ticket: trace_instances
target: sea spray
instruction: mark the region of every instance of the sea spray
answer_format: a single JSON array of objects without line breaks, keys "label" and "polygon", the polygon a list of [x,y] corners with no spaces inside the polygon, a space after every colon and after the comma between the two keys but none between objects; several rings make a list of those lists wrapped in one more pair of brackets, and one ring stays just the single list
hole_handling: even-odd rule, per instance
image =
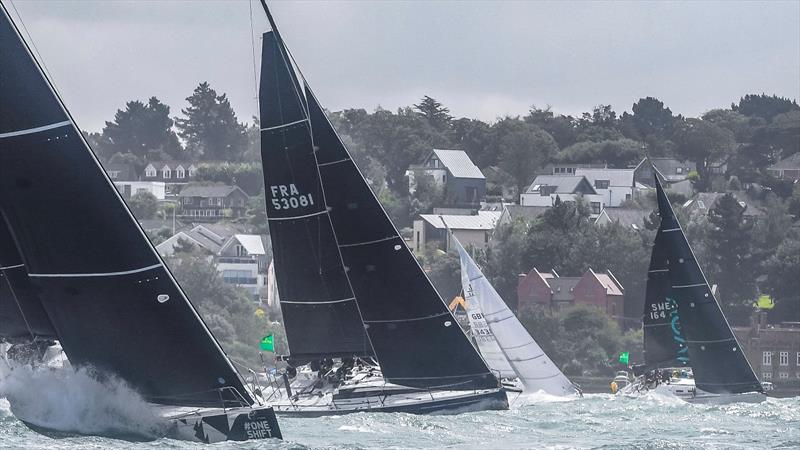
[{"label": "sea spray", "polygon": [[166,434],[166,424],[142,397],[119,378],[98,373],[90,368],[51,367],[11,366],[0,364],[0,397],[7,398],[12,413],[18,418],[35,426],[67,433],[133,438],[140,440],[156,439]]}]

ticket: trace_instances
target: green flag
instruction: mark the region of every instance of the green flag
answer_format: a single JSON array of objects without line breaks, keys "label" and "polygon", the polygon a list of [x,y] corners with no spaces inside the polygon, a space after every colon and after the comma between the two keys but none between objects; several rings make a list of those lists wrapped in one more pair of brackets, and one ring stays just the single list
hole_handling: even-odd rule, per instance
[{"label": "green flag", "polygon": [[619,362],[622,364],[627,365],[629,362],[629,352],[621,352],[619,356]]},{"label": "green flag", "polygon": [[270,335],[264,337],[260,342],[260,349],[263,351],[267,351],[274,352],[274,337],[271,333]]}]

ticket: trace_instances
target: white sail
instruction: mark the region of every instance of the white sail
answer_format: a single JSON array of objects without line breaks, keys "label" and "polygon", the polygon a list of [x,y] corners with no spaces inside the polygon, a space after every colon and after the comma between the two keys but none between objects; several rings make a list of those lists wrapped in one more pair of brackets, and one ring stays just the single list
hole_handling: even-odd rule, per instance
[{"label": "white sail", "polygon": [[[541,349],[485,277],[474,261],[454,236],[450,236],[459,253],[461,265],[462,281],[471,326],[491,339],[485,344],[489,352],[485,353],[480,339],[478,346],[489,364],[494,370],[495,348],[501,351],[507,367],[511,367],[528,392],[540,390],[553,395],[571,395],[577,393],[576,388]],[[481,329],[488,328],[488,335]]]},{"label": "white sail", "polygon": [[274,260],[271,260],[268,267],[267,280],[267,303],[270,307],[279,305],[280,299],[277,285],[275,275]]}]

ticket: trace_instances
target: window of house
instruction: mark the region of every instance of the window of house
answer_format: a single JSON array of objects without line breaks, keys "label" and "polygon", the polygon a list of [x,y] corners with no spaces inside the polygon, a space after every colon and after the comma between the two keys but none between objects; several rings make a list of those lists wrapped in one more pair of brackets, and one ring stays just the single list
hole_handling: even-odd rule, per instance
[{"label": "window of house", "polygon": [[796,357],[797,355],[796,364],[799,368],[800,366],[800,352],[797,352],[797,353]]},{"label": "window of house", "polygon": [[626,194],[625,196],[625,200],[630,200],[631,198],[631,194]]},{"label": "window of house", "polygon": [[114,179],[119,178],[121,172],[119,171],[109,171],[107,172],[110,178]]},{"label": "window of house", "polygon": [[136,190],[136,194],[143,194],[148,192],[149,191],[145,188],[137,188]]},{"label": "window of house", "polygon": [[466,187],[466,200],[469,202],[476,202],[477,200],[477,188],[475,187]]},{"label": "window of house", "polygon": [[790,375],[786,372],[780,372],[779,375],[779,379],[782,380],[788,380],[789,376]]},{"label": "window of house", "polygon": [[570,167],[566,168],[567,173],[570,174],[574,174],[575,170],[575,168],[573,167]]},{"label": "window of house", "polygon": [[762,379],[765,380],[771,380],[772,378],[772,372],[764,372],[762,375]]},{"label": "window of house", "polygon": [[600,214],[601,208],[600,210],[601,206],[600,202],[591,202],[591,207],[593,215],[594,214]]},{"label": "window of house", "polygon": [[145,176],[148,177],[156,177],[157,175],[157,173],[156,169],[151,166],[148,166],[145,172]]},{"label": "window of house", "polygon": [[610,184],[610,180],[595,180],[595,188],[598,189],[608,189]]},{"label": "window of house", "polygon": [[181,179],[185,178],[185,170],[181,167],[179,166],[176,171],[176,178]]},{"label": "window of house", "polygon": [[558,186],[553,186],[543,185],[539,187],[540,191],[540,195],[543,196],[548,196],[555,192],[557,187]]},{"label": "window of house", "polygon": [[162,170],[162,177],[166,179],[172,178],[171,177],[171,169],[168,167],[164,167]]},{"label": "window of house", "polygon": [[780,352],[779,355],[779,362],[780,366],[788,366],[789,360],[789,355],[788,351],[784,352]]},{"label": "window of house", "polygon": [[762,354],[762,365],[769,366],[773,365],[772,364],[772,352],[768,351],[764,351]]},{"label": "window of house", "polygon": [[683,170],[681,167],[677,167],[676,169],[676,173],[678,174],[682,174]]},{"label": "window of house", "polygon": [[246,251],[242,245],[240,244],[239,244],[235,246],[235,252],[237,257],[239,257],[246,256],[247,255]]},{"label": "window of house", "polygon": [[189,168],[188,173],[189,177],[194,177],[196,170],[193,166]]},{"label": "window of house", "polygon": [[[420,246],[420,231],[417,231],[416,234],[416,247],[419,248]],[[800,353],[798,353],[798,358],[800,361]]]}]

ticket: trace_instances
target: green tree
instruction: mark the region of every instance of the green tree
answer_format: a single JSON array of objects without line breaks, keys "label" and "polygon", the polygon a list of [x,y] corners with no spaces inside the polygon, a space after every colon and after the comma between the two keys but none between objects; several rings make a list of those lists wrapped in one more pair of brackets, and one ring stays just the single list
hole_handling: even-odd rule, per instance
[{"label": "green tree", "polygon": [[747,220],[744,215],[747,206],[742,206],[732,194],[726,194],[718,199],[714,206],[709,211],[708,219],[712,226],[708,236],[709,278],[719,286],[720,298],[728,319],[734,324],[743,324],[747,322],[752,303],[756,296],[756,263],[753,253],[753,223]]},{"label": "green tree", "polygon": [[800,321],[800,271],[800,233],[792,231],[777,248],[775,252],[767,260],[765,264],[765,273],[767,277],[764,290],[772,296],[776,307],[770,313],[770,317],[774,322],[793,321]]},{"label": "green tree", "polygon": [[191,96],[187,98],[189,106],[181,111],[185,118],[176,118],[176,123],[180,136],[186,143],[187,149],[194,157],[206,160],[240,161],[247,149],[248,141],[245,125],[239,123],[227,97],[225,93],[220,95],[204,81],[196,88]]},{"label": "green tree", "polygon": [[159,207],[157,198],[151,193],[146,191],[133,194],[128,202],[129,207],[137,218],[138,219],[154,219]]},{"label": "green tree", "polygon": [[759,95],[753,94],[748,94],[741,98],[738,104],[732,104],[731,109],[740,113],[746,116],[756,116],[770,121],[775,116],[795,110],[800,110],[800,106],[793,100],[775,95],[769,96],[763,93]]},{"label": "green tree", "polygon": [[414,105],[414,109],[427,121],[429,125],[438,130],[443,131],[448,129],[451,125],[452,116],[449,114],[450,110],[436,100],[426,95],[421,99],[420,103]]},{"label": "green tree", "polygon": [[678,123],[673,134],[673,140],[677,146],[675,150],[678,156],[695,163],[699,178],[695,186],[700,191],[706,191],[710,186],[711,167],[721,161],[726,161],[734,152],[736,148],[733,133],[713,123],[698,119],[689,118]]},{"label": "green tree", "polygon": [[500,168],[513,177],[517,190],[515,194],[519,195],[534,177],[536,171],[547,163],[557,151],[557,145],[551,136],[539,127],[522,122],[499,140],[500,160]]},{"label": "green tree", "polygon": [[630,125],[629,129],[634,133],[628,137],[635,139],[641,139],[649,142],[653,138],[667,136],[672,133],[672,128],[677,119],[669,108],[664,106],[664,103],[653,97],[646,97],[638,100],[632,107],[632,114],[624,113],[622,118],[623,122],[628,122]]},{"label": "green tree", "polygon": [[101,153],[109,157],[117,153],[131,153],[139,158],[162,159],[169,157],[180,158],[183,154],[183,150],[177,136],[173,130],[173,121],[170,117],[170,108],[155,97],[151,97],[146,104],[137,100],[127,102],[124,110],[118,110],[115,115],[114,121],[105,123],[101,136],[97,137],[96,145],[102,149]]}]

